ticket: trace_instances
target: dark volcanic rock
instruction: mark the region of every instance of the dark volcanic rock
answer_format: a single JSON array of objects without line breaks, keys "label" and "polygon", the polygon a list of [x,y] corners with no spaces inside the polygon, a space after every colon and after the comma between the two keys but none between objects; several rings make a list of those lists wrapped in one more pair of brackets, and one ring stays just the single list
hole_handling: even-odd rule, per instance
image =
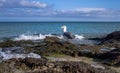
[{"label": "dark volcanic rock", "polygon": [[11,53],[24,53],[24,48],[20,47],[10,47],[8,48],[3,48],[2,51],[5,52],[9,51]]},{"label": "dark volcanic rock", "polygon": [[120,43],[120,31],[116,31],[114,32],[113,32],[104,37],[98,38],[89,38],[87,39],[92,40],[99,41],[100,43],[99,42],[100,46],[102,44],[111,44],[112,43],[113,44]]},{"label": "dark volcanic rock", "polygon": [[27,58],[22,60],[18,60],[14,63],[16,63],[15,66],[19,67],[21,69],[20,67],[23,67],[24,64],[24,68],[27,67],[26,69],[29,68],[28,70],[30,71],[26,73],[116,73],[116,72],[110,69],[105,67],[103,70],[103,68],[99,68],[92,66],[89,64],[88,64],[81,62],[61,62],[63,61],[55,62],[51,62],[44,60],[29,58]]},{"label": "dark volcanic rock", "polygon": [[3,42],[0,42],[0,46],[1,48],[12,47],[20,46],[24,44],[32,44],[30,45],[35,44],[33,42],[29,40],[27,41],[22,40],[20,41],[7,40]]},{"label": "dark volcanic rock", "polygon": [[109,65],[116,66],[120,66],[120,49],[115,49],[109,52],[105,53],[104,53],[100,55],[99,54],[99,58],[103,59],[101,60],[105,60],[108,61],[104,63]]},{"label": "dark volcanic rock", "polygon": [[46,37],[44,40],[44,42],[48,43],[51,42],[51,43],[54,42],[60,41],[60,39],[56,37]]},{"label": "dark volcanic rock", "polygon": [[120,31],[117,31],[113,32],[109,34],[104,38],[108,40],[112,39],[116,40],[120,40]]},{"label": "dark volcanic rock", "polygon": [[20,67],[21,64],[22,66],[23,62],[28,68],[33,69],[34,69],[38,66],[44,66],[44,65],[46,61],[45,59],[41,59],[31,58],[24,58],[26,59],[21,60],[23,59],[16,61],[16,65]]},{"label": "dark volcanic rock", "polygon": [[[50,62],[46,60],[31,58],[26,58],[24,59],[13,59],[5,61],[1,63],[0,64],[0,73],[117,73],[113,70],[112,70],[106,66],[99,67],[99,64],[98,67],[96,66],[81,62],[65,62],[61,61],[57,62]],[[103,67],[105,68],[102,68]]]},{"label": "dark volcanic rock", "polygon": [[113,32],[109,34],[104,38],[101,39],[102,43],[101,41],[101,44],[107,44],[111,43],[116,44],[120,43],[120,31],[116,31],[114,32]]},{"label": "dark volcanic rock", "polygon": [[[48,38],[44,38],[46,39],[43,41],[47,43],[41,46],[40,46],[36,47],[38,46],[35,47],[36,49],[35,53],[37,53],[41,55],[49,55],[53,53],[65,54],[68,55],[75,56],[75,53],[79,52],[78,51],[78,47],[75,45],[71,43],[66,41],[62,41],[59,39],[55,37],[46,37]],[[38,50],[37,51],[37,49],[38,49]]]}]

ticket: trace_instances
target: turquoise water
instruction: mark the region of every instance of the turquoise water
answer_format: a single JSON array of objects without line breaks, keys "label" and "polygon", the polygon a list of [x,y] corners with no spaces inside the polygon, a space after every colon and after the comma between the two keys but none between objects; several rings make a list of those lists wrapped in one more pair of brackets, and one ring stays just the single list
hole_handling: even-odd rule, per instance
[{"label": "turquoise water", "polygon": [[63,25],[66,25],[68,29],[67,30],[75,34],[94,35],[92,34],[97,35],[106,34],[110,33],[114,31],[120,30],[120,22],[1,22],[0,25],[0,38],[5,37],[18,36],[25,33],[34,34],[34,33],[49,34],[49,33],[54,34],[62,34],[62,31],[60,27]]}]

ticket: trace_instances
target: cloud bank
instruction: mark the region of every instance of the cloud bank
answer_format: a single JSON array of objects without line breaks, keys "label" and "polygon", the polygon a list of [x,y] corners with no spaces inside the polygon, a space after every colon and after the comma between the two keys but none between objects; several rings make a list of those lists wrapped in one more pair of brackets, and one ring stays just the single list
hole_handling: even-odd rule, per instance
[{"label": "cloud bank", "polygon": [[31,1],[33,0],[0,0],[0,8],[46,8],[48,5],[45,3],[35,0]]},{"label": "cloud bank", "polygon": [[66,10],[58,10],[53,8],[55,7],[51,4],[47,4],[49,3],[42,2],[38,0],[0,0],[0,17],[12,17],[10,16],[15,17],[51,17],[55,18],[53,17],[58,18],[120,18],[120,10],[116,10],[103,8],[83,8],[79,7],[74,9]]}]

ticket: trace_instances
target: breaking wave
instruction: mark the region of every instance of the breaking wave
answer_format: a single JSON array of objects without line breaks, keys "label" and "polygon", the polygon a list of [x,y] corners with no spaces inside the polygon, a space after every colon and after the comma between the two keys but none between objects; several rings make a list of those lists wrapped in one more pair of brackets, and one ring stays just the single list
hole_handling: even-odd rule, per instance
[{"label": "breaking wave", "polygon": [[[42,35],[44,34],[39,34],[29,35],[23,34],[19,36],[14,38],[13,40],[17,41],[22,40],[41,40],[46,38],[47,36],[52,37],[58,37],[60,39],[64,39],[63,35],[56,35],[48,34]],[[75,39],[81,39],[79,40],[86,38],[82,35],[75,35]]]},{"label": "breaking wave", "polygon": [[83,39],[86,38],[82,35],[77,35],[76,33],[75,38],[78,39]]}]

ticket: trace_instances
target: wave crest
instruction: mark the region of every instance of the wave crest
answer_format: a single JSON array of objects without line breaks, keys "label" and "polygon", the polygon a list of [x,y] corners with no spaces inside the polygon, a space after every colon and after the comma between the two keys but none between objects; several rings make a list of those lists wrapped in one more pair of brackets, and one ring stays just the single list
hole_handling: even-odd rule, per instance
[{"label": "wave crest", "polygon": [[[58,37],[60,39],[65,39],[63,35],[58,35],[46,34],[45,35],[41,34],[29,35],[28,35],[23,34],[19,36],[14,38],[13,40],[17,41],[24,40],[41,40],[46,38],[47,36],[52,37]],[[75,38],[76,39],[81,39],[79,40],[86,38],[82,35],[77,35],[76,33]]]}]

